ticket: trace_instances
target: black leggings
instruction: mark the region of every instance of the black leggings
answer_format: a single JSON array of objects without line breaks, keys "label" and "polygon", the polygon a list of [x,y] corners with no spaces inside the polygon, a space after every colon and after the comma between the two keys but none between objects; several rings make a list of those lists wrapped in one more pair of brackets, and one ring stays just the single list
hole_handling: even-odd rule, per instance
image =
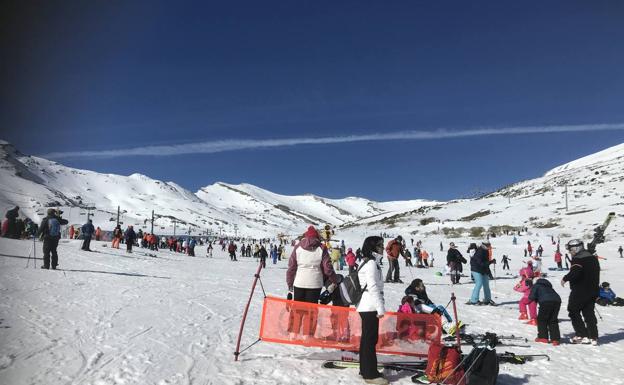
[{"label": "black leggings", "polygon": [[591,298],[583,303],[568,303],[568,313],[572,323],[576,336],[581,337],[587,337],[591,339],[597,339],[598,337],[597,320],[594,311],[595,303],[595,299]]},{"label": "black leggings", "polygon": [[360,373],[364,379],[373,379],[381,376],[377,369],[377,360],[375,347],[378,341],[379,327],[379,321],[376,310],[371,312],[360,312],[362,327],[360,346],[359,350],[360,366]]}]

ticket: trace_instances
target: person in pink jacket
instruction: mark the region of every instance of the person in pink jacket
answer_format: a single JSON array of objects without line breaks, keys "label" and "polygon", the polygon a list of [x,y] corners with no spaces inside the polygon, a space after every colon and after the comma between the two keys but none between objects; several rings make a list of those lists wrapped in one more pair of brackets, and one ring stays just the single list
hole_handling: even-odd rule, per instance
[{"label": "person in pink jacket", "polygon": [[537,303],[529,299],[529,295],[533,284],[533,273],[531,263],[524,268],[520,270],[521,280],[514,287],[515,291],[522,293],[522,296],[519,302],[519,309],[520,313],[519,320],[529,320],[527,324],[537,326]]},{"label": "person in pink jacket", "polygon": [[349,268],[349,274],[357,269],[356,259],[356,255],[353,253],[352,248],[348,248],[346,254],[345,259]]}]

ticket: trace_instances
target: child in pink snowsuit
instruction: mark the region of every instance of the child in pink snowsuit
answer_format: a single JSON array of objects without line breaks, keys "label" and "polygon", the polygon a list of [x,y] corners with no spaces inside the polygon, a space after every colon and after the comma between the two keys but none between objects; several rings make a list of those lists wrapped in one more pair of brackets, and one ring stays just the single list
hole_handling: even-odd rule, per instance
[{"label": "child in pink snowsuit", "polygon": [[523,294],[523,295],[519,302],[519,309],[520,313],[519,320],[523,320],[530,319],[526,324],[537,326],[537,302],[529,300],[529,296],[533,282],[533,274],[532,265],[528,263],[527,267],[520,270],[521,281],[515,285],[514,290]]}]

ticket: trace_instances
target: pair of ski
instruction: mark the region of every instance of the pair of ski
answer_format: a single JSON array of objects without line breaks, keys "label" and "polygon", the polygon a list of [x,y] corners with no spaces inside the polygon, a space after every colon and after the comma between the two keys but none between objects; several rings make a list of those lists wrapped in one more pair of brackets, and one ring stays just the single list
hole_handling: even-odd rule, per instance
[{"label": "pair of ski", "polygon": [[[377,368],[379,371],[386,370],[402,371],[423,372],[427,365],[427,360],[418,360],[416,361],[408,361],[382,362],[378,363]],[[498,360],[502,363],[521,364],[538,360],[545,360],[550,361],[550,356],[546,354],[518,354],[511,352],[497,353]],[[355,360],[327,360],[322,363],[322,368],[329,369],[338,369],[359,368],[360,362],[354,359]]]},{"label": "pair of ski", "polygon": [[[426,360],[420,360],[418,361],[407,361],[385,362],[379,362],[376,369],[379,371],[387,370],[402,371],[421,372],[426,368],[427,362]],[[359,368],[360,362],[357,360],[328,360],[323,362],[322,368],[329,369],[338,369]]]}]

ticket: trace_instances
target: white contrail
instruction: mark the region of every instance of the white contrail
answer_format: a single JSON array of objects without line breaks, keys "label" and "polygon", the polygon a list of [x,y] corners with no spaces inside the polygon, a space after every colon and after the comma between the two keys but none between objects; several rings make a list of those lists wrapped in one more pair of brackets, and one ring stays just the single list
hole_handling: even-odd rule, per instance
[{"label": "white contrail", "polygon": [[406,131],[386,133],[308,138],[262,139],[240,139],[194,142],[184,144],[147,146],[123,149],[88,151],[56,152],[40,155],[49,159],[94,157],[103,158],[110,158],[136,156],[168,156],[188,154],[204,154],[251,149],[256,149],[303,145],[350,143],[354,142],[400,140],[425,140],[479,136],[558,133],[571,132],[584,132],[614,130],[624,130],[624,122],[614,124],[559,125],[553,126],[530,126],[495,128],[480,128],[464,130],[456,130],[440,129],[432,131]]}]

